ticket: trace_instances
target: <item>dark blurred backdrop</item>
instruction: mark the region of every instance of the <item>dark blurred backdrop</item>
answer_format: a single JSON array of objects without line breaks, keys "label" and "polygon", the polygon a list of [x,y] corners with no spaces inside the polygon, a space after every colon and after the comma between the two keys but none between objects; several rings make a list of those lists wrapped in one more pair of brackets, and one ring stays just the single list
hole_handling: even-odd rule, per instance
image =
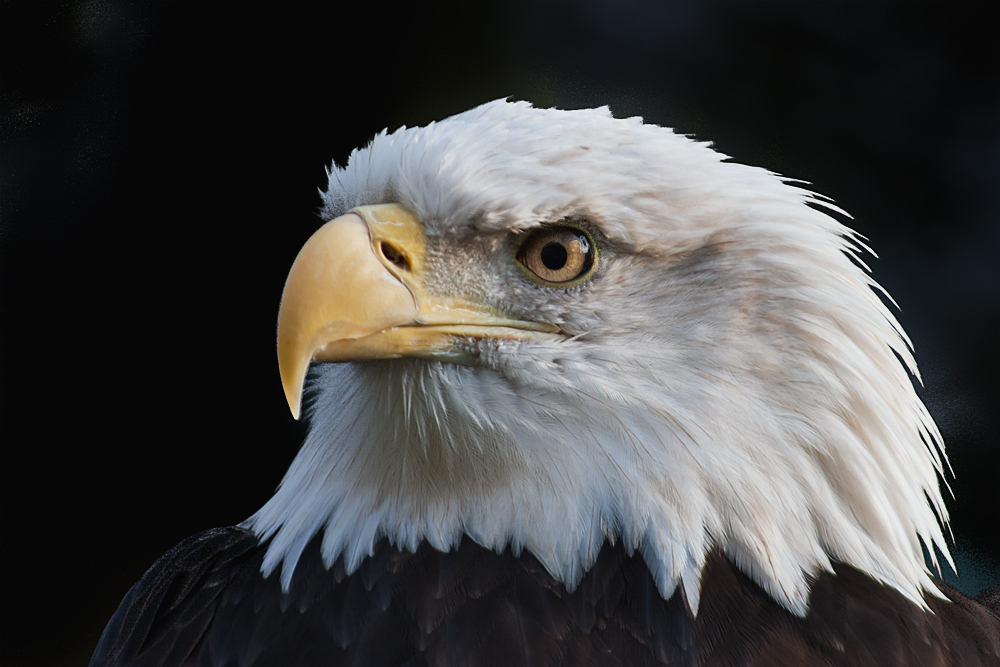
[{"label": "dark blurred backdrop", "polygon": [[855,216],[852,222],[880,255],[873,273],[897,300],[924,376],[923,396],[944,433],[953,470],[951,512],[962,588],[971,593],[999,579],[1000,367],[1000,187],[1000,4],[881,2],[488,3],[322,4],[35,2],[0,2],[0,207],[0,664],[9,665],[85,664],[104,625],[129,587],[161,553],[195,531],[243,521],[271,496],[304,433],[290,417],[279,383],[274,348],[276,313],[284,277],[299,247],[321,221],[316,216],[325,167],[388,126],[420,125],[502,96],[568,109],[608,104],[617,116],[637,115],[708,141],[737,160],[808,181]]}]

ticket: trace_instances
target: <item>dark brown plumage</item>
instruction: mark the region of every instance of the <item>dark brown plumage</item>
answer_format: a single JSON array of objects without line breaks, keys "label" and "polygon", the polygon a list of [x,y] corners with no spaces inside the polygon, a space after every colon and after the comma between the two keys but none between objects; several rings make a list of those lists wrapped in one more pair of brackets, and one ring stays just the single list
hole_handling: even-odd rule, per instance
[{"label": "dark brown plumage", "polygon": [[318,537],[305,549],[289,593],[281,594],[277,574],[262,579],[259,571],[264,551],[253,534],[240,528],[210,530],[184,541],[160,559],[128,594],[100,640],[92,666],[202,665],[417,665],[457,667],[464,665],[561,665],[638,666],[642,665],[761,666],[775,665],[984,667],[1000,665],[1000,616],[945,583],[937,583],[950,602],[928,597],[929,615],[891,589],[848,566],[836,565],[836,575],[822,574],[812,588],[810,613],[804,620],[788,612],[716,550],[704,569],[701,604],[697,618],[690,616],[679,591],[668,600],[662,600],[640,555],[629,556],[621,546],[605,545],[596,564],[571,594],[530,555],[497,554],[465,539],[457,551],[441,553],[423,544],[416,554],[397,550],[383,540],[355,574],[347,577],[340,560],[326,573],[321,562]]}]

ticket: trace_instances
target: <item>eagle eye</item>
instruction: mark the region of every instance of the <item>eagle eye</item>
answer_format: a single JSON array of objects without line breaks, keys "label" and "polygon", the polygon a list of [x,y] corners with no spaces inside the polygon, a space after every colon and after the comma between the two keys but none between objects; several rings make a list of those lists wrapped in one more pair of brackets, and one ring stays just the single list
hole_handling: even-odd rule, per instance
[{"label": "eagle eye", "polygon": [[549,226],[531,232],[520,246],[516,256],[522,270],[535,282],[549,287],[566,287],[580,283],[590,277],[597,264],[597,256],[595,244],[589,234],[577,228],[562,226]]}]

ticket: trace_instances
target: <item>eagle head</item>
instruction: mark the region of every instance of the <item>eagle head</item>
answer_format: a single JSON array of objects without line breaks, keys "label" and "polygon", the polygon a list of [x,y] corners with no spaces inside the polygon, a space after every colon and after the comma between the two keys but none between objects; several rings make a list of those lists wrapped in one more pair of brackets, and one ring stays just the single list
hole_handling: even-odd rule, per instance
[{"label": "eagle head", "polygon": [[422,128],[382,132],[341,166],[332,166],[323,199],[325,224],[303,248],[287,280],[279,318],[279,364],[292,412],[298,415],[304,384],[310,432],[274,497],[245,524],[269,543],[263,572],[281,567],[286,588],[303,547],[320,532],[326,566],[341,558],[351,573],[381,539],[414,551],[422,540],[446,552],[467,535],[485,547],[528,551],[572,591],[607,540],[642,554],[664,598],[680,587],[692,611],[697,611],[701,570],[711,549],[718,548],[784,606],[800,615],[807,611],[810,582],[835,561],[848,563],[923,605],[923,591],[935,592],[922,553],[937,548],[951,561],[940,527],[947,517],[938,484],[943,458],[939,433],[910,382],[916,372],[908,341],[858,257],[865,248],[856,234],[829,215],[830,203],[766,170],[733,163],[706,145],[636,118],[614,119],[607,108],[566,111],[498,100]]}]

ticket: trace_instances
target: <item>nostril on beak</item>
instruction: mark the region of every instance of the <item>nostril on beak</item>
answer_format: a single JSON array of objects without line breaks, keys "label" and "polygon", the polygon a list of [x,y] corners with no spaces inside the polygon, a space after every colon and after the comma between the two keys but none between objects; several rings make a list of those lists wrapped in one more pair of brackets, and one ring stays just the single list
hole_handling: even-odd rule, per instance
[{"label": "nostril on beak", "polygon": [[388,242],[382,241],[379,245],[380,252],[388,261],[397,267],[402,270],[409,270],[409,264],[404,253]]}]

